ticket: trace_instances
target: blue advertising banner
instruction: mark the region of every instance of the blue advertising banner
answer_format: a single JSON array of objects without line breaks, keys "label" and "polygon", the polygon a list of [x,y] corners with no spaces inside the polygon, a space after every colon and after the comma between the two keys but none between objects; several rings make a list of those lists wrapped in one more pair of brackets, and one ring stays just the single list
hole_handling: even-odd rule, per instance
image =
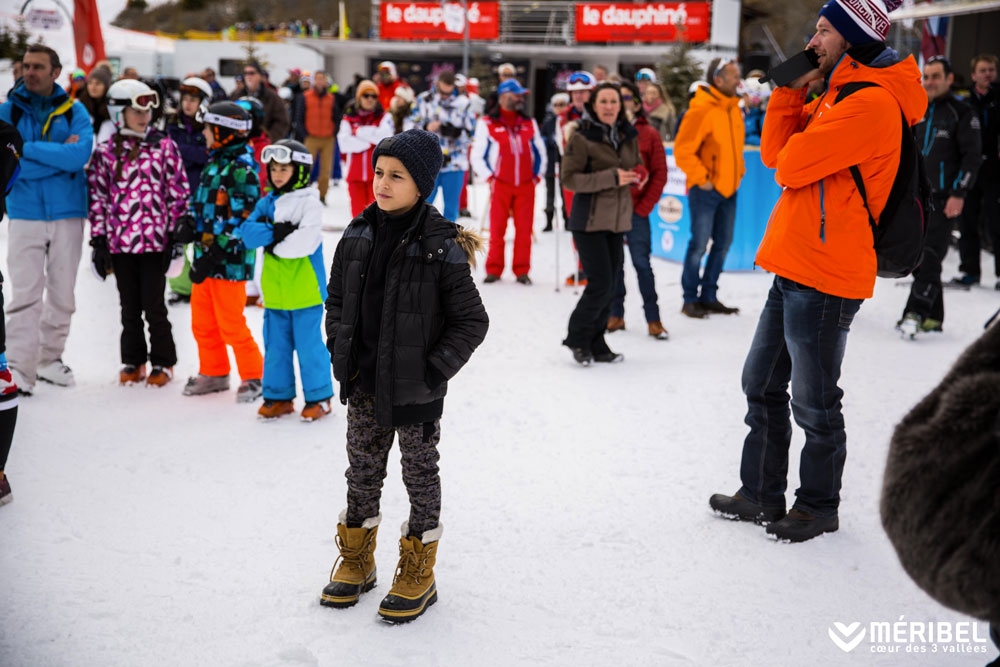
[{"label": "blue advertising banner", "polygon": [[[765,167],[761,161],[759,149],[755,147],[747,147],[744,152],[746,171],[738,192],[734,236],[724,267],[725,271],[752,270],[757,249],[765,230],[772,209],[782,191],[774,179],[774,171]],[[668,180],[658,205],[650,214],[652,253],[656,256],[682,264],[690,238],[690,220],[685,175],[675,164],[672,146],[665,148],[668,166]]]}]

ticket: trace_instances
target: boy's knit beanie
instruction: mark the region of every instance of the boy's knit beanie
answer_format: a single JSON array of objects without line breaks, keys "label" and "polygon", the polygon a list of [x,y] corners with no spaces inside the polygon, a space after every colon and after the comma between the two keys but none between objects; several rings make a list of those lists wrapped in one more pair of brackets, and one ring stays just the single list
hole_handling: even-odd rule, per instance
[{"label": "boy's knit beanie", "polygon": [[440,140],[437,135],[421,129],[412,129],[384,139],[375,148],[372,159],[373,170],[377,164],[379,157],[383,155],[394,157],[400,160],[416,184],[423,200],[429,198],[433,192],[435,182],[443,162],[443,156],[440,146]]}]

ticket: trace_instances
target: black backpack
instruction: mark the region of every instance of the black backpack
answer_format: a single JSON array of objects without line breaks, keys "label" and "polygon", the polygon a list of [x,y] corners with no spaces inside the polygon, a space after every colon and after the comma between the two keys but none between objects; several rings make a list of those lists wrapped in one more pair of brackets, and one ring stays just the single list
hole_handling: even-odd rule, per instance
[{"label": "black backpack", "polygon": [[[900,162],[885,207],[876,223],[869,206],[864,183],[857,165],[851,166],[850,170],[865,206],[873,234],[879,277],[900,278],[907,276],[921,263],[928,217],[933,207],[930,184],[922,157],[919,152],[911,129],[901,111],[902,128]],[[845,85],[837,95],[834,104],[860,89],[878,85],[871,82],[853,82]]]}]

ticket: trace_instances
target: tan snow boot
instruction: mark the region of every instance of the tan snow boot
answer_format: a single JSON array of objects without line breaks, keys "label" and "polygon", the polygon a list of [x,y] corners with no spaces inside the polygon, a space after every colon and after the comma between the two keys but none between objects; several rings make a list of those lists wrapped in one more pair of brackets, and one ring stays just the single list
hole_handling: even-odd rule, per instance
[{"label": "tan snow boot", "polygon": [[337,530],[338,534],[336,540],[340,553],[331,573],[330,582],[323,590],[320,601],[322,605],[339,608],[349,607],[356,604],[361,594],[374,588],[376,584],[376,568],[374,556],[378,526],[381,518],[381,514],[365,520],[360,528],[349,528],[346,524],[346,509],[340,514]]},{"label": "tan snow boot", "polygon": [[438,542],[443,531],[442,525],[423,533],[422,537],[408,537],[408,522],[404,522],[399,547],[400,555],[392,588],[380,604],[378,612],[383,619],[392,623],[400,623],[410,621],[422,615],[426,609],[437,601],[436,585],[433,570],[435,564]]}]

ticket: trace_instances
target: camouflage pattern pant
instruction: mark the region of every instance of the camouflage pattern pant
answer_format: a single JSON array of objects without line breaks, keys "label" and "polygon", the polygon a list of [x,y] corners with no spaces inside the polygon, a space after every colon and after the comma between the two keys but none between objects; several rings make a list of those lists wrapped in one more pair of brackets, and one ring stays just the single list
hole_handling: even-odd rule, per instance
[{"label": "camouflage pattern pant", "polygon": [[349,527],[359,527],[365,519],[375,516],[379,513],[381,490],[386,473],[388,455],[393,442],[394,435],[398,434],[399,444],[402,457],[402,476],[410,500],[409,535],[419,537],[426,531],[436,528],[439,522],[441,498],[437,445],[440,439],[440,421],[387,428],[376,426],[374,396],[354,389],[348,401],[347,449],[349,464],[346,474],[348,488],[347,501],[347,521]]}]

